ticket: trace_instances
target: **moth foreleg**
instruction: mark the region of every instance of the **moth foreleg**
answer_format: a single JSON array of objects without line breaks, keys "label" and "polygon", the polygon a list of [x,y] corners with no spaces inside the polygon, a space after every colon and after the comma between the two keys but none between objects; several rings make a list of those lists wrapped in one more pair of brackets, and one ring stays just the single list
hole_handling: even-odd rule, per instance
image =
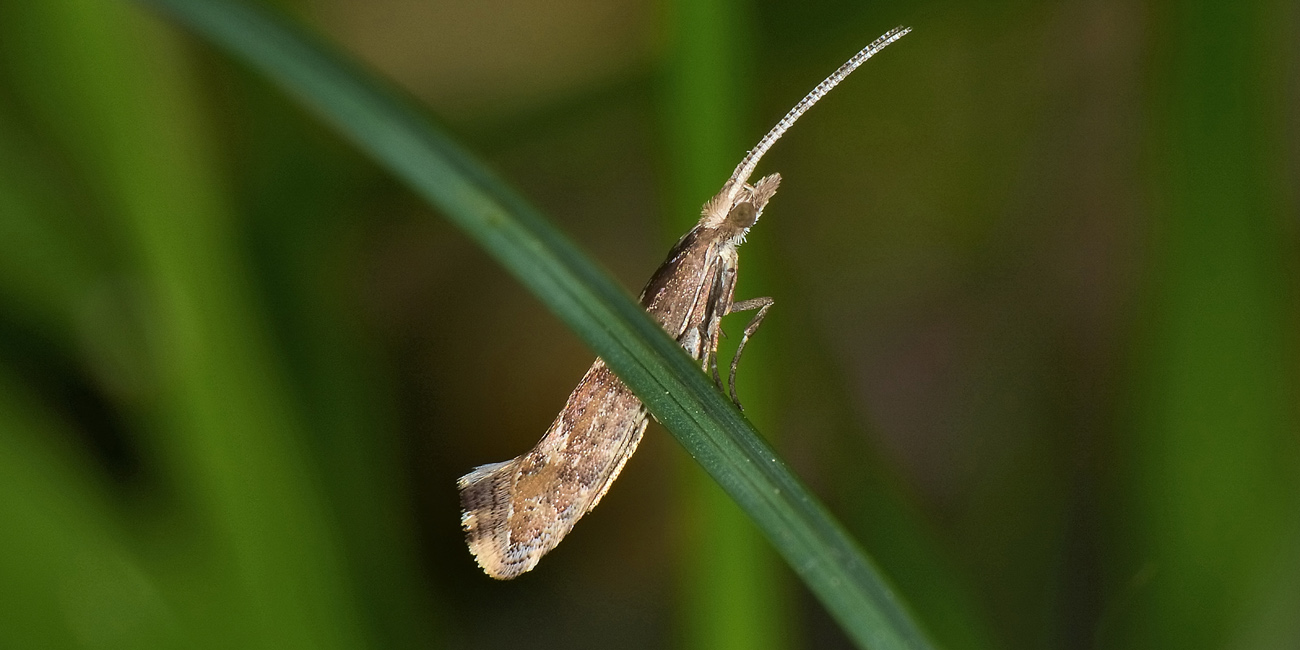
[{"label": "moth foreleg", "polygon": [[711,374],[715,384],[719,391],[724,390],[718,367],[717,356],[717,342],[715,338],[709,336],[705,330],[707,326],[701,325],[700,329],[702,333],[700,334],[703,371]]},{"label": "moth foreleg", "polygon": [[731,364],[729,379],[729,392],[732,400],[739,408],[743,409],[736,392],[735,381],[738,364],[747,341],[758,328],[770,308],[775,303],[771,297],[760,297],[739,302],[733,303],[728,310],[728,314],[757,309],[756,313],[744,330]]},{"label": "moth foreleg", "polygon": [[723,390],[723,386],[718,367],[716,352],[709,354],[709,363],[711,370],[712,377],[719,391]]}]

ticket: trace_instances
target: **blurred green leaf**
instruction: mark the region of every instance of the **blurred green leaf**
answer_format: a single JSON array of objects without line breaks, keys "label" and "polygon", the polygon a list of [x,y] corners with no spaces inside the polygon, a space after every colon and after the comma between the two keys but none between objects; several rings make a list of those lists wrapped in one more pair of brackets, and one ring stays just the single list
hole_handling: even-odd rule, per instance
[{"label": "blurred green leaf", "polygon": [[33,153],[17,127],[0,117],[0,292],[6,311],[30,321],[45,332],[67,340],[72,338],[71,332],[76,312],[99,274],[103,272],[103,261],[88,245],[90,240],[73,217],[73,210],[53,185],[47,170]]},{"label": "blurred green leaf", "polygon": [[221,1],[143,0],[143,4],[160,8],[256,66],[325,117],[471,235],[595,349],[718,482],[753,518],[859,645],[875,648],[925,648],[931,645],[872,563],[799,481],[785,467],[740,414],[677,345],[625,293],[515,193],[436,128],[421,113],[396,100],[367,74],[294,28],[245,5]]},{"label": "blurred green leaf", "polygon": [[252,106],[248,112],[249,151],[240,156],[250,160],[237,171],[255,267],[275,333],[275,348],[281,352],[301,402],[308,431],[307,451],[312,454],[340,530],[362,614],[376,633],[376,645],[389,648],[424,648],[440,636],[434,618],[442,609],[432,601],[420,561],[407,473],[393,470],[405,465],[395,394],[401,393],[384,370],[383,357],[355,314],[352,257],[357,232],[370,225],[349,199],[377,173],[335,139],[321,138],[323,126],[302,119],[301,110],[261,78],[239,71],[235,91]]},{"label": "blurred green leaf", "polygon": [[6,613],[0,628],[0,646],[16,648],[111,648],[182,647],[183,628],[158,586],[131,551],[131,542],[112,502],[107,476],[76,448],[70,426],[39,406],[40,401],[14,378],[0,372],[0,521],[5,522],[0,538],[0,609]]},{"label": "blurred green leaf", "polygon": [[[1294,41],[1274,18],[1272,3],[1186,2],[1165,6],[1153,16],[1169,28],[1157,43],[1153,74],[1153,187],[1157,225],[1145,330],[1137,353],[1134,430],[1125,488],[1133,497],[1124,510],[1135,545],[1116,550],[1130,576],[1115,576],[1131,588],[1134,605],[1115,633],[1125,647],[1219,648],[1240,646],[1242,637],[1286,639],[1253,627],[1264,619],[1270,602],[1295,601],[1300,485],[1294,334],[1294,259],[1293,207],[1283,198],[1294,189],[1293,170],[1283,169],[1278,136],[1294,118],[1280,109],[1294,84],[1272,63],[1294,53]],[[1294,636],[1277,647],[1295,647]]]},{"label": "blurred green leaf", "polygon": [[82,177],[112,232],[98,245],[123,262],[139,289],[138,316],[147,342],[138,353],[158,381],[146,398],[128,406],[141,447],[168,488],[165,503],[151,503],[142,543],[151,570],[177,614],[192,630],[187,645],[343,648],[362,646],[362,631],[334,529],[312,465],[302,449],[303,426],[250,287],[248,266],[240,254],[235,225],[212,164],[211,134],[202,117],[187,56],[174,34],[137,7],[109,0],[53,0],[10,7],[9,36],[22,44],[21,92]]}]

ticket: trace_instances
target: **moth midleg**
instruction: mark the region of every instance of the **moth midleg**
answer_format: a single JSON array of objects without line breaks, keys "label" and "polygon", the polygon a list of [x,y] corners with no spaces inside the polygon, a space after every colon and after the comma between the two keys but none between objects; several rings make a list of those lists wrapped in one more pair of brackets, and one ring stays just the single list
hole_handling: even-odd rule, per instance
[{"label": "moth midleg", "polygon": [[731,364],[728,383],[730,397],[737,407],[743,409],[736,392],[735,382],[739,360],[747,341],[758,328],[774,301],[771,297],[761,297],[733,303],[727,311],[728,314],[757,309],[756,313],[744,330]]}]

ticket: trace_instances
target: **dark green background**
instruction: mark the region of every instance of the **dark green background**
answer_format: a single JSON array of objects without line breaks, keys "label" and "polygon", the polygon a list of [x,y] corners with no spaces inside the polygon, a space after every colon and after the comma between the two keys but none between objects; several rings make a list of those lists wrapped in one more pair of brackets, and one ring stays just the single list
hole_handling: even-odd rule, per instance
[{"label": "dark green background", "polygon": [[[1299,9],[1287,2],[848,3],[435,2],[314,0],[280,5],[402,85],[635,291],[764,129],[850,54],[896,23],[916,29],[838,88],[774,149],[760,169],[786,179],[743,251],[739,298],[770,294],[778,301],[741,365],[740,391],[753,420],[879,562],[944,648],[1296,648],[1300,637],[1300,429],[1296,298]],[[534,573],[508,584],[482,577],[462,545],[453,480],[473,466],[522,453],[544,430],[592,356],[565,328],[463,236],[264,81],[193,38],[121,0],[0,0],[0,648],[847,647],[832,622],[709,479],[655,426],[610,495]]]}]

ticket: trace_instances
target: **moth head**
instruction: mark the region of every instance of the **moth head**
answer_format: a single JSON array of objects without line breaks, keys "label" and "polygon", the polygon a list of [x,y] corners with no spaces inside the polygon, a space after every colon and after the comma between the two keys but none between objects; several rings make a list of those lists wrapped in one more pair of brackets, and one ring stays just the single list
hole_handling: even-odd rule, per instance
[{"label": "moth head", "polygon": [[700,223],[701,228],[718,231],[718,236],[736,244],[743,242],[746,233],[757,222],[765,207],[776,191],[781,179],[779,174],[772,174],[762,178],[753,185],[728,181],[719,193],[704,206]]}]

